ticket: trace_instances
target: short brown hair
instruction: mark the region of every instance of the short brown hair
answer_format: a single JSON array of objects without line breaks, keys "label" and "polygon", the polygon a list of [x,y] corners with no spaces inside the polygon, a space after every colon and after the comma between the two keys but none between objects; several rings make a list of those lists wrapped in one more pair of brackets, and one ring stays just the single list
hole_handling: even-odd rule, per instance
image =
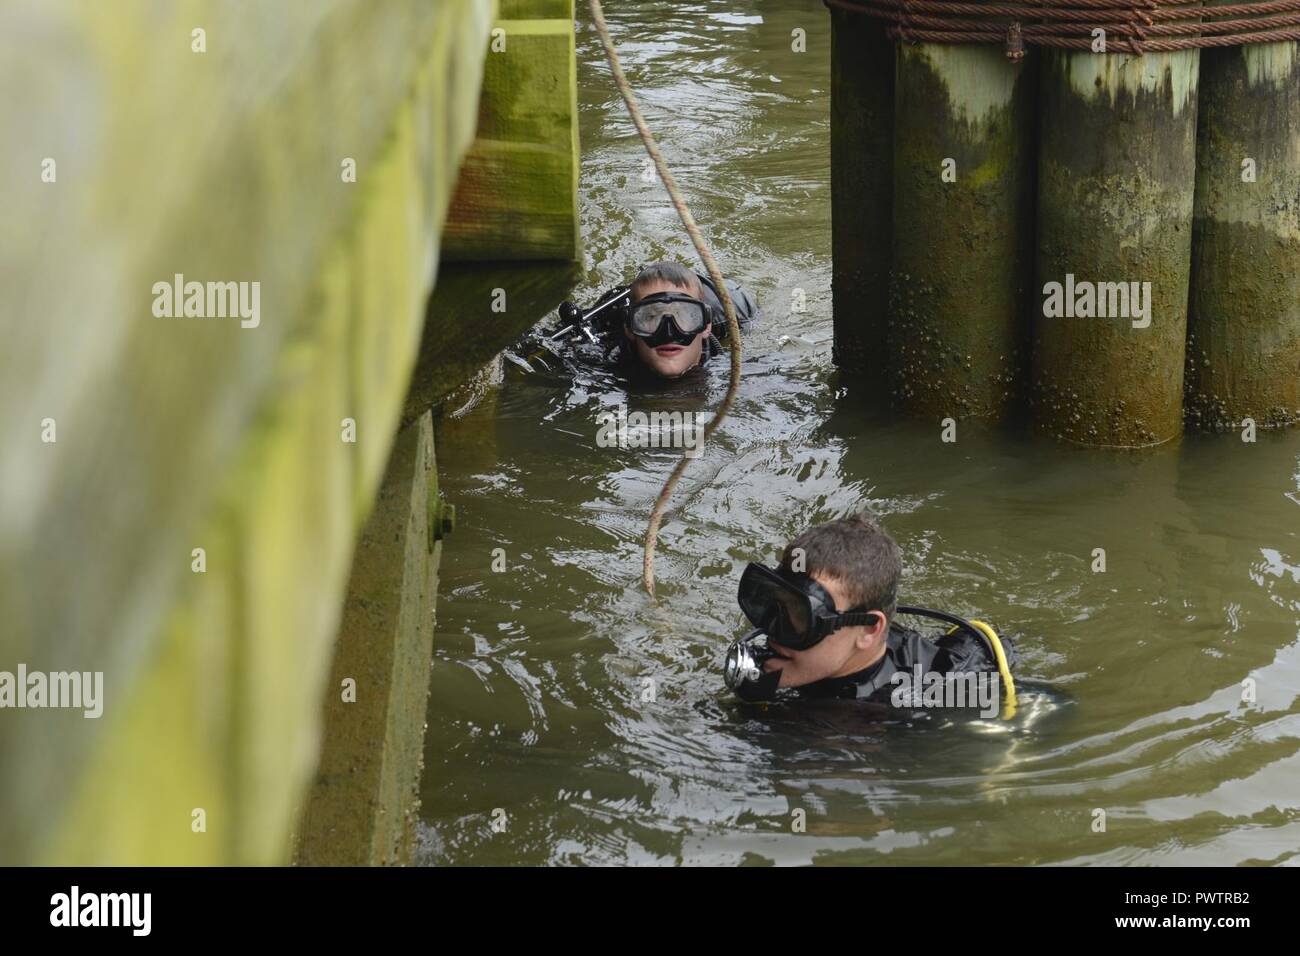
[{"label": "short brown hair", "polygon": [[634,301],[639,301],[639,288],[655,280],[668,283],[691,293],[698,299],[703,292],[698,276],[690,269],[678,263],[665,260],[652,263],[643,268],[634,280],[629,290]]},{"label": "short brown hair", "polygon": [[[805,531],[789,544],[782,555],[781,568],[788,572],[793,570],[795,552],[803,552],[803,573],[837,579],[842,583],[852,607],[864,606],[869,609],[879,609],[892,618],[897,606],[897,589],[902,570],[901,553],[897,544],[870,515],[863,514],[829,521]],[[838,608],[842,612],[849,608]]]}]

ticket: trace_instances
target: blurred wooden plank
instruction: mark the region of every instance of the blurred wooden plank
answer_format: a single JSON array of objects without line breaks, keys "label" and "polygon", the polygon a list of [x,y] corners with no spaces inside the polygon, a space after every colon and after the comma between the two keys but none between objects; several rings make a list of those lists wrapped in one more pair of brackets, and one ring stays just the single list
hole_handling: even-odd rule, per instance
[{"label": "blurred wooden plank", "polygon": [[[476,141],[465,157],[442,242],[445,260],[577,260],[581,254],[577,200],[579,157],[575,51],[571,0],[565,0],[566,16],[550,19],[501,19],[493,26],[504,31],[504,49],[488,48]],[[517,2],[511,7],[520,13],[527,6],[537,15],[556,8],[555,2]]]}]

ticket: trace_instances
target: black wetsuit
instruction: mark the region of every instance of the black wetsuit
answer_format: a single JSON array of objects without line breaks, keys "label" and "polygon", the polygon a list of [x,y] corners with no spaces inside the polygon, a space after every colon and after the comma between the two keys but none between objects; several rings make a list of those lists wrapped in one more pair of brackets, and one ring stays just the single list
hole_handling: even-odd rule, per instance
[{"label": "black wetsuit", "polygon": [[[914,678],[918,663],[922,674],[998,673],[997,662],[985,641],[963,628],[932,640],[913,630],[891,622],[884,656],[872,666],[850,675],[824,679],[796,689],[800,696],[818,699],[855,699],[896,707],[892,699],[899,684],[895,682],[895,675],[902,671]],[[1004,642],[1005,653],[1011,654],[1010,646]]]}]

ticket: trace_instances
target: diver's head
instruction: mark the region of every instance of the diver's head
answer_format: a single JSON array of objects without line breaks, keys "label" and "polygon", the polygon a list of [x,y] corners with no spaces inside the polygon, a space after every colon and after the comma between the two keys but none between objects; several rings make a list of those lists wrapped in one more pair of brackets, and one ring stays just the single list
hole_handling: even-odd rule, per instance
[{"label": "diver's head", "polygon": [[629,295],[632,304],[627,308],[623,332],[629,352],[642,364],[661,377],[676,379],[701,363],[707,338],[711,331],[711,319],[708,307],[703,303],[701,283],[694,272],[674,262],[660,261],[645,267],[630,286]]},{"label": "diver's head", "polygon": [[799,687],[827,678],[851,675],[876,663],[885,653],[889,622],[897,609],[897,589],[901,571],[901,553],[892,538],[869,516],[856,516],[827,522],[803,533],[788,545],[776,572],[752,564],[741,581],[740,604],[753,623],[767,633],[767,648],[775,654],[762,662],[762,670],[767,674],[779,673],[780,687]]}]

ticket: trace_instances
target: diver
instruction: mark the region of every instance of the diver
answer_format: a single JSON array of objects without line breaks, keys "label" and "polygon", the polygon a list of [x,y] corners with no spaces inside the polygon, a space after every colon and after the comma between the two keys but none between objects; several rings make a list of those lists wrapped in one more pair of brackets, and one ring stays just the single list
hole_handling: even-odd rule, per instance
[{"label": "diver", "polygon": [[[869,516],[855,516],[827,522],[804,532],[788,545],[776,570],[751,562],[740,579],[738,603],[754,629],[730,645],[723,672],[727,685],[746,701],[772,700],[787,687],[797,697],[853,699],[905,711],[931,707],[979,707],[983,716],[1014,714],[1015,692],[1006,645],[988,625],[937,611],[897,605],[897,589],[902,570],[900,549],[890,536]],[[949,627],[935,638],[895,622],[895,615],[913,615],[938,620]]]},{"label": "diver", "polygon": [[[728,332],[723,303],[710,277],[670,261],[658,261],[643,268],[629,285],[608,290],[591,309],[581,310],[571,302],[562,303],[559,310],[564,326],[548,334],[532,336],[520,350],[528,354],[526,360],[510,353],[508,357],[527,368],[547,367],[547,353],[558,359],[560,345],[574,339],[600,345],[603,359],[632,375],[643,373],[662,379],[676,379],[703,365],[723,351]],[[758,317],[760,311],[753,295],[733,280],[727,279],[725,283],[741,330]]]}]

